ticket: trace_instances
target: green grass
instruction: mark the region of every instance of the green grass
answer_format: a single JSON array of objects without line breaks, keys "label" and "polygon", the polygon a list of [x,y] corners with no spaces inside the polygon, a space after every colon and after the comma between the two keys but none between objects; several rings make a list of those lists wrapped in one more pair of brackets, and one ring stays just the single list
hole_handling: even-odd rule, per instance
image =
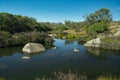
[{"label": "green grass", "polygon": [[111,76],[101,76],[96,79],[97,80],[120,80],[120,75],[119,77]]},{"label": "green grass", "polygon": [[0,80],[6,80],[4,78],[0,78]]},{"label": "green grass", "polygon": [[106,38],[102,38],[101,41],[103,42],[102,47],[103,49],[107,49],[120,50],[120,37],[108,37]]},{"label": "green grass", "polygon": [[120,38],[115,38],[113,37],[109,38],[111,37],[107,38],[103,38],[102,41],[105,43],[118,42],[120,42]]}]

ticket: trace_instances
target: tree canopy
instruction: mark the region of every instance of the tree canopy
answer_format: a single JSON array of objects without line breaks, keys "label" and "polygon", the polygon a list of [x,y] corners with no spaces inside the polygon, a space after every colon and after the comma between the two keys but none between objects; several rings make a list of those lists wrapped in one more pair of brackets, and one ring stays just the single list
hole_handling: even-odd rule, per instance
[{"label": "tree canopy", "polygon": [[88,22],[88,24],[93,24],[94,23],[103,21],[108,22],[112,21],[112,15],[110,14],[110,10],[105,8],[100,8],[102,9],[98,10],[93,13],[88,15],[86,13],[85,19],[87,20],[84,20]]},{"label": "tree canopy", "polygon": [[[92,28],[87,28],[90,29],[95,32],[100,33],[98,32],[103,32],[108,30],[109,23],[112,21],[112,15],[110,14],[110,10],[105,8],[102,8],[98,10],[91,14],[85,16],[85,21],[87,26]],[[89,31],[90,31],[90,30],[89,29]]]},{"label": "tree canopy", "polygon": [[22,32],[27,32],[36,30],[39,31],[47,31],[51,30],[51,29],[47,23],[41,23],[37,22],[37,20],[35,18],[31,17],[23,16],[19,15],[15,15],[8,13],[0,13],[0,31],[6,31],[12,33],[12,34]]}]

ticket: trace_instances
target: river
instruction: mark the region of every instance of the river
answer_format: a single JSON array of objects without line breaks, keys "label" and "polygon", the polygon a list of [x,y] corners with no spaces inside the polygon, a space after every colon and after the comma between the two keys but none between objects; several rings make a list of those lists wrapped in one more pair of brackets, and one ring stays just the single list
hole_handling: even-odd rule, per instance
[{"label": "river", "polygon": [[[120,75],[120,53],[119,51],[115,51],[107,50],[86,48],[80,44],[79,45],[77,41],[62,40],[60,39],[55,39],[54,45],[58,47],[57,49],[48,49],[42,53],[26,54],[21,51],[22,49],[21,47],[11,48],[1,48],[0,51],[0,78],[4,79],[5,80],[35,80],[36,77],[40,78],[46,76],[51,76],[54,72],[63,71],[61,72],[66,72],[69,70],[71,70],[71,72],[75,72],[80,74],[83,73],[88,76],[91,77],[91,76],[94,77],[107,74],[119,76],[117,75]],[[73,49],[76,48],[80,51],[77,53],[73,52]],[[25,59],[21,58],[24,56],[28,56],[29,58],[30,59]]]}]

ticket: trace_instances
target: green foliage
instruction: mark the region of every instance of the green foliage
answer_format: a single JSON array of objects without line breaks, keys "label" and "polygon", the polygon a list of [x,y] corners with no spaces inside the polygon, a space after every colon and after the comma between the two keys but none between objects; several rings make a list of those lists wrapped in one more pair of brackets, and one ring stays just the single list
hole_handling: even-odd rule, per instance
[{"label": "green foliage", "polygon": [[[48,37],[47,34],[41,32],[43,32],[52,30],[49,26],[52,24],[48,23],[38,23],[35,18],[24,16],[19,15],[15,15],[7,13],[0,13],[0,42],[1,40],[0,45],[0,47],[18,46],[24,45],[25,44],[29,42],[36,42],[41,43],[45,45],[52,45],[53,39],[52,41],[51,37]],[[39,31],[40,32],[35,32],[35,31]]]},{"label": "green foliage", "polygon": [[40,32],[44,31],[48,31],[52,29],[49,27],[50,23],[38,23],[35,18],[24,16],[19,15],[15,15],[7,13],[0,13],[0,31],[6,31],[12,33],[12,34],[22,32],[36,31],[40,31]]},{"label": "green foliage", "polygon": [[93,29],[90,30],[93,31],[97,33],[101,33],[108,30],[108,24],[102,21],[103,22],[99,22],[92,24],[94,25],[89,26]]},{"label": "green foliage", "polygon": [[108,31],[109,27],[108,27],[110,23],[112,20],[112,15],[110,14],[110,10],[103,8],[101,9],[96,11],[96,12],[85,16],[86,19],[85,22],[87,24],[87,28],[85,29],[87,29],[87,33],[90,34],[94,35],[96,33],[102,33],[106,31]]},{"label": "green foliage", "polygon": [[87,25],[91,25],[97,22],[102,22],[100,21],[108,22],[112,21],[112,15],[110,14],[110,10],[105,8],[102,8],[100,9],[96,11],[94,11],[96,12],[85,16],[86,22],[89,24]]},{"label": "green foliage", "polygon": [[105,24],[97,23],[96,23],[92,25],[93,30],[97,32],[103,32],[107,29],[106,28]]},{"label": "green foliage", "polygon": [[120,26],[120,20],[116,22],[119,24]]},{"label": "green foliage", "polygon": [[44,30],[44,32],[49,31],[53,30],[52,29],[52,24],[48,22],[40,22],[39,22],[37,27],[36,25],[36,30],[39,31],[43,32]]},{"label": "green foliage", "polygon": [[102,47],[103,49],[107,49],[120,50],[120,37],[108,37],[106,38],[101,38],[102,43],[103,41]]},{"label": "green foliage", "polygon": [[92,35],[92,37],[90,33],[89,35],[83,35],[78,38],[78,42],[83,42],[83,43],[95,38],[96,38],[96,35]]},{"label": "green foliage", "polygon": [[110,76],[100,76],[95,80],[120,80],[120,76],[116,77],[117,76],[108,75]]},{"label": "green foliage", "polygon": [[7,38],[4,34],[2,39],[2,37],[0,37],[1,41],[0,43],[0,47],[4,47],[15,46],[21,46],[27,44],[25,43],[33,42],[40,43],[47,47],[51,46],[53,42],[53,39],[50,37],[45,33],[35,32],[31,32],[27,33],[21,32],[23,33],[17,33],[12,36],[11,35],[7,35]]},{"label": "green foliage", "polygon": [[82,26],[83,26],[83,22],[77,22],[69,21],[65,21],[65,22],[64,26],[65,24],[68,28],[69,29],[73,29],[77,31],[79,31]]},{"label": "green foliage", "polygon": [[0,31],[0,47],[5,46],[6,46],[7,43],[8,45],[8,40],[10,39],[11,35],[10,36],[9,32],[4,31]]},{"label": "green foliage", "polygon": [[93,27],[88,27],[87,29],[87,33],[92,36],[92,35],[96,34],[95,29],[94,31]]},{"label": "green foliage", "polygon": [[6,80],[4,78],[0,78],[0,80]]},{"label": "green foliage", "polygon": [[55,30],[67,30],[69,28],[67,26],[61,23],[60,23],[56,26]]}]

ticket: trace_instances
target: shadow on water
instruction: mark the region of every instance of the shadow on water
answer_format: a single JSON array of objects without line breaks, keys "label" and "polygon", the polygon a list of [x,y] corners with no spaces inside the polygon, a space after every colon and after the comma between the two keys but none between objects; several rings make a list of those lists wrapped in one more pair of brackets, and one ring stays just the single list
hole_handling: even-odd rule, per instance
[{"label": "shadow on water", "polygon": [[7,56],[11,56],[15,54],[16,53],[22,53],[22,48],[20,47],[11,47],[7,48],[0,48],[0,57]]},{"label": "shadow on water", "polygon": [[73,44],[75,41],[76,40],[65,40],[65,45]]},{"label": "shadow on water", "polygon": [[0,48],[0,57],[2,57],[7,56],[5,57],[10,56],[11,56],[15,54],[20,54],[24,56],[28,56],[31,57],[37,55],[43,54],[45,52],[40,52],[32,53],[28,54],[30,53],[26,53],[22,51],[22,47],[10,47],[8,48]]}]

